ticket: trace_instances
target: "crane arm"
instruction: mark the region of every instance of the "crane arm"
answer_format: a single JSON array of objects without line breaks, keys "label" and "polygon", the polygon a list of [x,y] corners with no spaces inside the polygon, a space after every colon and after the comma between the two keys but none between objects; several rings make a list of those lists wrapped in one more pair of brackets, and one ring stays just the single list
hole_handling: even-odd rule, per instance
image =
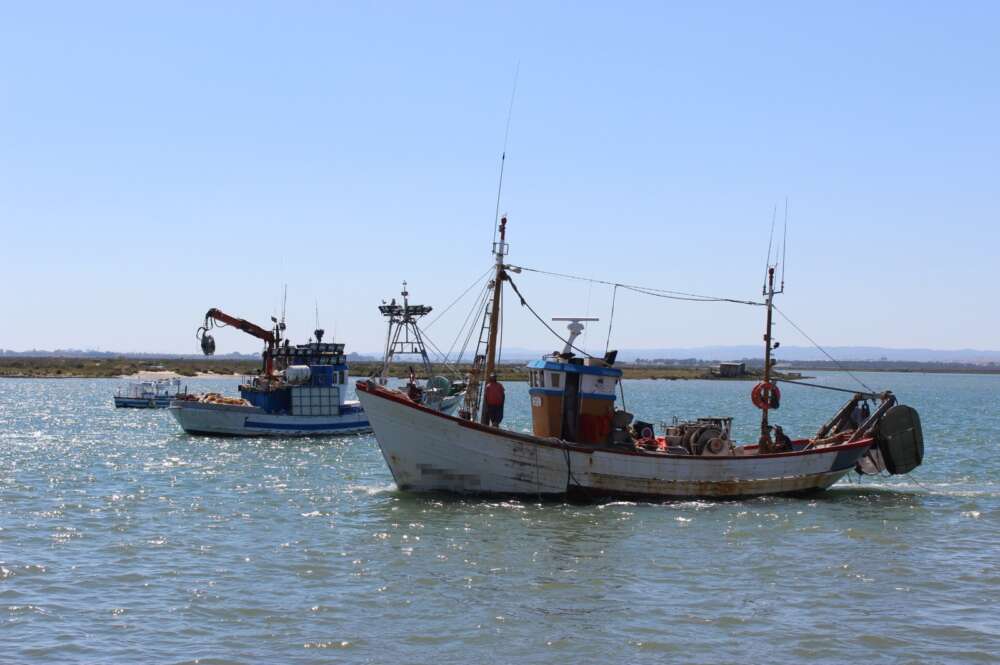
[{"label": "crane arm", "polygon": [[213,321],[234,327],[250,335],[263,340],[270,345],[275,344],[275,338],[274,333],[244,319],[231,316],[216,308],[212,308],[205,314],[205,329],[211,328],[210,323]]},{"label": "crane arm", "polygon": [[202,350],[205,355],[213,355],[215,351],[215,339],[207,332],[217,323],[232,326],[252,336],[263,340],[267,346],[263,354],[264,363],[263,370],[265,375],[270,377],[273,373],[274,363],[273,355],[279,341],[280,327],[276,326],[275,331],[270,331],[244,319],[231,316],[216,308],[212,308],[206,313],[204,324],[197,332],[196,336],[200,341]]}]

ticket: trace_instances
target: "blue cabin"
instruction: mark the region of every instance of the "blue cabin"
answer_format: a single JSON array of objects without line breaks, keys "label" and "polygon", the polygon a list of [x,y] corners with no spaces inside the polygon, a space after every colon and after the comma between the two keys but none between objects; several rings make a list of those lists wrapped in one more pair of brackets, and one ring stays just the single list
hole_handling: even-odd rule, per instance
[{"label": "blue cabin", "polygon": [[[239,387],[241,396],[252,404],[268,412],[304,416],[334,416],[359,407],[345,407],[349,369],[344,353],[344,343],[325,343],[318,341],[300,345],[290,345],[287,341],[273,352],[275,375],[271,377],[261,376]],[[321,332],[317,331],[320,341]]]}]

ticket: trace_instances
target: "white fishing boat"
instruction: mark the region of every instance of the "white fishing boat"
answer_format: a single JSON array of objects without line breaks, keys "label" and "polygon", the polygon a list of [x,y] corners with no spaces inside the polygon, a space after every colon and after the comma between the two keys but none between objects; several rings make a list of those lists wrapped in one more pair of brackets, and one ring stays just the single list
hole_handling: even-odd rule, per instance
[{"label": "white fishing boat", "polygon": [[426,348],[425,335],[419,324],[420,319],[433,311],[431,306],[410,304],[407,283],[403,281],[400,304],[394,298],[387,304],[384,300],[379,307],[380,313],[389,321],[382,366],[377,376],[379,384],[386,387],[389,383],[392,365],[399,356],[417,356],[425,378],[423,383],[419,382],[414,367],[410,367],[408,381],[401,389],[408,398],[443,413],[452,413],[465,396],[466,384],[461,375],[445,362],[442,366],[452,374],[451,378],[435,373]]},{"label": "white fishing boat", "polygon": [[214,308],[206,314],[205,323],[197,332],[205,355],[214,353],[215,341],[207,331],[217,324],[232,326],[265,341],[261,374],[244,378],[239,387],[240,397],[230,397],[215,393],[183,395],[170,402],[170,412],[187,433],[238,436],[311,436],[348,434],[370,431],[370,425],[358,400],[347,400],[348,365],[344,353],[344,344],[322,342],[324,330],[315,329],[315,341],[294,346],[281,338],[286,326],[275,319],[273,330],[267,330],[248,321],[231,316]]},{"label": "white fishing boat", "polygon": [[656,436],[653,424],[636,421],[633,415],[614,407],[622,376],[613,351],[600,358],[584,355],[573,343],[584,327],[575,319],[562,351],[529,364],[532,434],[520,433],[486,425],[486,408],[480,402],[481,378],[494,372],[502,285],[507,282],[526,305],[510,274],[521,270],[504,263],[506,222],[503,218],[494,250],[496,265],[491,298],[484,310],[485,354],[476,354],[464,407],[457,418],[437,411],[370,381],[357,383],[359,397],[391,473],[400,490],[510,495],[604,497],[655,499],[679,497],[736,497],[827,489],[850,471],[905,473],[922,463],[923,443],[919,417],[914,409],[898,404],[893,393],[858,392],[811,437],[792,441],[768,422],[769,413],[780,406],[780,391],[772,378],[771,312],[774,294],[774,266],[769,266],[765,295],[767,311],[764,380],[753,389],[752,398],[762,412],[760,440],[745,445],[732,440],[731,419],[715,417],[672,423]]},{"label": "white fishing boat", "polygon": [[115,408],[167,408],[171,400],[183,393],[180,378],[165,378],[163,379],[131,381],[117,389],[113,397]]}]

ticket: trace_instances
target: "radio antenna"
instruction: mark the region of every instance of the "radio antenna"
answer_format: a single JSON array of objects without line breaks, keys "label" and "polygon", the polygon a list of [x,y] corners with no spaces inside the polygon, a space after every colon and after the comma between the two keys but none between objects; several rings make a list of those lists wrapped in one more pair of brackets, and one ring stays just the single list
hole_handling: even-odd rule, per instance
[{"label": "radio antenna", "polygon": [[785,282],[786,259],[787,241],[788,211],[788,197],[786,195],[785,200],[784,225],[782,246],[781,273],[781,290],[783,293]]},{"label": "radio antenna", "polygon": [[283,285],[283,293],[281,315],[281,322],[284,323],[286,318],[287,293],[287,283]]},{"label": "radio antenna", "polygon": [[776,204],[774,204],[772,215],[772,220],[769,237],[769,242],[765,266],[764,283],[762,291],[766,296],[767,288],[768,270],[771,268],[771,260],[773,241],[774,230],[776,218]]},{"label": "radio antenna", "polygon": [[497,226],[499,219],[499,209],[501,198],[505,158],[508,141],[513,105],[515,97],[519,73],[519,60],[516,66],[506,122],[502,154],[501,159],[500,170],[494,220],[492,224],[493,228],[493,242],[496,243]]}]

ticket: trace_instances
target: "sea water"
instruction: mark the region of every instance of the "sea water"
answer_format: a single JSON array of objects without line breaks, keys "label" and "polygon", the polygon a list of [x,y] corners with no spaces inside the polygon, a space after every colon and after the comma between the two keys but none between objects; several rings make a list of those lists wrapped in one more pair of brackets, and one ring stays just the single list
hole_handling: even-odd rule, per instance
[{"label": "sea water", "polygon": [[[890,388],[921,413],[926,440],[925,464],[908,477],[848,478],[823,494],[732,501],[610,502],[585,505],[556,502],[477,500],[398,493],[372,435],[331,438],[216,438],[185,435],[165,410],[115,410],[110,399],[117,382],[105,380],[0,380],[0,663],[312,663],[721,663],[810,662],[909,663],[997,662],[1000,642],[1000,376],[858,373],[872,389]],[[654,423],[703,415],[733,415],[737,438],[754,440],[759,414],[749,402],[750,383],[729,381],[627,381],[624,404],[641,419]],[[810,435],[848,395],[785,385],[783,403],[772,419],[793,436]],[[526,384],[509,383],[505,426],[524,431],[530,425]],[[191,380],[190,389],[235,393],[234,380]],[[822,384],[856,387],[851,376],[830,373],[816,378]]]}]

